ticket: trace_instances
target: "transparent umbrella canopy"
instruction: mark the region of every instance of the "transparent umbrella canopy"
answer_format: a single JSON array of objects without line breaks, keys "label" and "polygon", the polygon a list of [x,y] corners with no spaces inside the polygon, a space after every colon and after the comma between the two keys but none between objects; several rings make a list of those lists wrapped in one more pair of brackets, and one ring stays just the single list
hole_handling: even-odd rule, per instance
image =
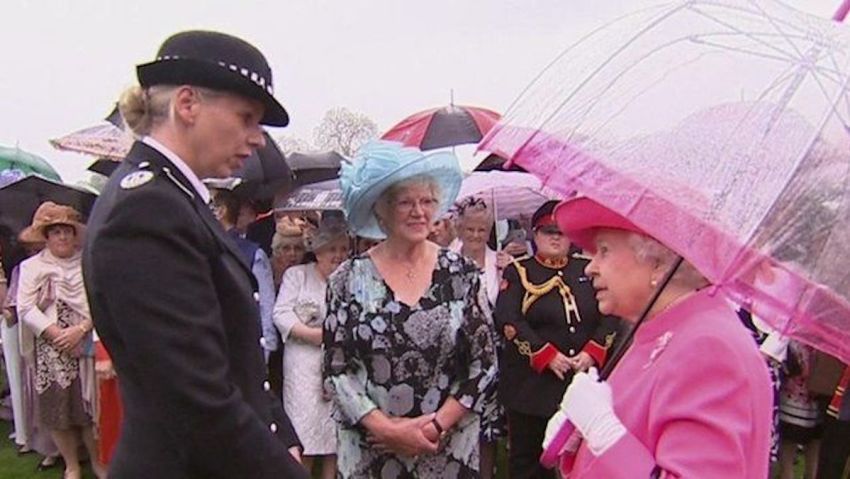
[{"label": "transparent umbrella canopy", "polygon": [[688,0],[639,11],[596,30],[563,53],[533,81],[481,143],[481,149],[495,153],[539,176],[544,184],[566,194],[575,190],[618,212],[688,260],[733,301],[747,307],[778,330],[850,362],[850,160],[850,29],[844,25],[800,12],[783,3],[766,0]]}]

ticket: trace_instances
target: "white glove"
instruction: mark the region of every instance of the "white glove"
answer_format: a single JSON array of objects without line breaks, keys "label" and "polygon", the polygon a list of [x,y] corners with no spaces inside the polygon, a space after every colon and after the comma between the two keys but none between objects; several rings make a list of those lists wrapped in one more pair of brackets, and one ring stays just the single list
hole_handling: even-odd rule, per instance
[{"label": "white glove", "polygon": [[760,351],[767,356],[779,363],[783,363],[787,357],[788,347],[790,342],[790,338],[782,335],[777,332],[770,332],[760,347]]},{"label": "white glove", "polygon": [[546,427],[543,440],[542,447],[543,450],[547,449],[549,445],[564,423],[568,420],[566,414],[559,409],[549,420]]},{"label": "white glove", "polygon": [[627,431],[613,410],[613,399],[611,387],[608,383],[599,381],[598,370],[592,367],[588,372],[575,374],[570,385],[564,395],[560,406],[562,410],[583,436],[589,448],[594,455],[600,456],[618,441]]}]

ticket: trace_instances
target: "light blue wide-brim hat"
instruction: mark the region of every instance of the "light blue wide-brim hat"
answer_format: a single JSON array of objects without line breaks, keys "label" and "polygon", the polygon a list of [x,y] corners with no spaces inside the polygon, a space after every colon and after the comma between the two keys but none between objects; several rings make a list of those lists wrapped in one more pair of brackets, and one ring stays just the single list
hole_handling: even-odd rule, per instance
[{"label": "light blue wide-brim hat", "polygon": [[463,178],[459,164],[455,155],[447,151],[425,154],[418,149],[395,142],[374,140],[365,144],[359,149],[351,163],[342,165],[340,179],[343,198],[343,204],[348,222],[354,234],[368,238],[381,239],[387,237],[379,226],[374,210],[374,205],[382,193],[395,184],[414,177],[426,176],[434,179],[440,189],[439,208],[433,217],[440,218],[453,204],[459,192]]}]

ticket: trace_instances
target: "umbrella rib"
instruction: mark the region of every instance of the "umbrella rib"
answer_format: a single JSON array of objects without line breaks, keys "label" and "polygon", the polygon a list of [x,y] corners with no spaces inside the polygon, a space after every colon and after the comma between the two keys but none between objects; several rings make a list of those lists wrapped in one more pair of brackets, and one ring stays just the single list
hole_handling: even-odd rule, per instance
[{"label": "umbrella rib", "polygon": [[[826,56],[832,64],[836,70],[841,70],[835,57],[834,51],[830,50]],[[848,122],[846,118],[842,118],[840,110],[836,108],[835,112],[837,116],[841,121],[845,128],[848,129]],[[843,96],[845,105],[848,109],[845,111],[850,111],[850,97],[846,92]],[[837,83],[838,85],[839,83],[838,79],[831,79]]]},{"label": "umbrella rib", "polygon": [[765,12],[763,8],[758,5],[754,3],[753,4],[767,20],[776,30],[798,54],[802,57],[804,54],[804,52],[800,51],[797,45],[792,41],[790,36],[780,27],[776,19]]},{"label": "umbrella rib", "polygon": [[[707,19],[743,36],[747,37],[756,42],[781,54],[786,52],[773,45],[762,41],[752,33],[746,32],[727,22],[725,22],[701,10],[694,8],[693,11]],[[776,35],[781,38],[787,40],[798,56],[798,60],[802,58],[803,54],[784,32],[780,30],[774,25],[777,30]],[[795,57],[788,55],[790,59]],[[764,18],[768,18],[765,14]],[[760,35],[764,35],[762,32]]]},{"label": "umbrella rib", "polygon": [[[775,60],[792,64],[798,64],[793,62],[793,60],[802,60],[790,55],[786,56],[772,55],[765,52],[745,48],[745,46],[737,46],[727,45],[722,43],[703,40],[701,37],[705,37],[707,35],[699,35],[690,37],[693,42],[719,49],[742,53],[771,60]],[[829,71],[829,70],[824,68],[824,70]]]},{"label": "umbrella rib", "polygon": [[[583,113],[581,119],[586,118],[598,102],[602,100],[605,94],[617,83],[620,78],[626,74],[633,68],[638,66],[649,57],[661,51],[679,43],[687,41],[692,41],[693,37],[689,35],[675,39],[660,45],[640,57],[636,58],[632,63],[623,67],[617,75],[613,76],[606,86],[594,97],[589,98],[585,103],[589,103]],[[698,57],[693,59],[689,63],[696,61],[703,56],[714,52],[705,52]],[[577,130],[577,127],[570,132],[567,139],[571,139]],[[788,59],[778,58],[772,58],[786,63]],[[650,85],[641,91],[646,91],[652,86]],[[637,100],[638,96],[634,96],[631,101]],[[688,63],[683,63],[678,66],[683,67]],[[667,70],[665,74],[669,74],[671,70]],[[662,80],[663,76],[656,81]]]},{"label": "umbrella rib", "polygon": [[759,95],[756,100],[756,102],[760,102],[764,100],[773,90],[784,84],[793,76],[796,71],[794,64],[789,64],[789,67],[785,70],[777,75],[774,79]]},{"label": "umbrella rib", "polygon": [[[712,42],[699,41],[699,43],[715,47],[747,54],[760,57],[771,60],[775,60],[787,63],[792,66],[801,66],[800,63],[789,62],[788,60],[798,60],[797,58],[791,57],[784,58],[742,48],[743,47],[735,47]],[[816,64],[812,64],[813,69],[825,75],[829,73],[836,74],[840,74],[840,72],[824,66]],[[838,83],[838,78],[834,80]]]},{"label": "umbrella rib", "polygon": [[665,78],[675,70],[683,68],[687,65],[695,62],[704,56],[710,54],[709,51],[701,54],[689,61],[681,63],[675,68],[664,70],[658,78],[632,96],[632,98],[621,102],[621,106],[616,111],[612,112],[608,119],[600,123],[599,126],[592,131],[587,133],[588,136],[593,137],[630,106],[635,101]]},{"label": "umbrella rib", "polygon": [[[721,7],[727,10],[734,11],[758,18],[761,17],[767,18],[768,16],[763,9],[759,9],[759,11],[745,8],[739,5],[728,4],[720,5],[713,1],[707,2],[694,2],[697,3],[702,3],[705,5],[713,7]],[[775,28],[778,23],[797,32],[805,34],[808,30],[799,27],[795,24],[790,22],[772,17],[770,17]],[[695,8],[693,9],[708,16],[709,14]],[[712,20],[719,22],[716,18],[711,17]],[[755,4],[751,0],[749,4]],[[798,10],[794,11],[798,13],[802,13]]]},{"label": "umbrella rib", "polygon": [[[752,223],[755,225],[763,224],[766,218],[772,213],[779,203],[778,198],[789,188],[792,178],[797,175],[802,165],[804,160],[812,150],[815,143],[820,136],[820,134],[830,117],[835,106],[840,100],[840,93],[832,102],[828,111],[823,117],[820,123],[815,129],[811,139],[809,140],[807,148],[803,150],[795,161],[793,167],[789,171],[785,178],[784,186],[778,190],[769,204],[771,205],[762,214],[758,221]],[[741,250],[737,254],[735,259],[728,263],[727,269],[722,273],[721,277],[724,278],[729,274],[729,268],[738,263],[745,251]],[[748,235],[744,244],[750,244],[755,237],[756,228],[752,228]],[[850,77],[846,77],[841,89],[842,92],[846,91]]]},{"label": "umbrella rib", "polygon": [[[687,41],[689,37],[681,37],[656,47],[640,57],[635,59],[632,63],[623,66],[617,74],[612,76],[607,85],[598,92],[596,96],[589,97],[587,101],[582,103],[587,104],[586,108],[577,106],[576,110],[580,110],[584,108],[582,115],[576,122],[576,127],[574,127],[566,139],[572,139],[575,133],[577,133],[578,125],[591,113],[593,109],[618,82],[618,81],[632,69],[638,66],[648,58],[663,50],[681,42]],[[652,85],[648,85],[644,91],[648,90]],[[639,97],[635,96],[630,101],[636,100]],[[559,108],[563,107],[564,102]]]},{"label": "umbrella rib", "polygon": [[[583,45],[592,37],[627,18],[632,17],[650,10],[656,10],[660,6],[654,6],[625,14],[592,30],[562,51],[539,72],[517,96],[504,112],[503,121],[509,114],[513,113],[514,108],[524,100],[527,93],[531,91],[553,67],[559,63],[561,59],[574,50]],[[665,18],[670,15],[668,13]]]},{"label": "umbrella rib", "polygon": [[[594,107],[602,98],[604,93],[608,92],[620,78],[635,66],[639,65],[647,58],[661,50],[665,49],[678,43],[686,40],[695,41],[696,36],[685,36],[661,45],[650,51],[645,55],[637,59],[618,73],[597,96],[589,99],[587,107],[582,116],[584,118],[591,113]],[[785,63],[795,58],[791,56],[785,58],[748,50],[700,40],[699,43],[706,45],[733,51],[737,51],[774,60]],[[722,32],[700,35],[698,36],[702,37],[713,35],[730,35],[730,33]],[[576,133],[576,129],[573,129],[568,136],[568,140]],[[745,35],[760,44],[765,44],[756,38]],[[633,101],[639,97],[635,96],[631,101]],[[608,123],[606,121],[600,128]],[[651,87],[647,87],[644,91],[648,90]],[[793,66],[796,63],[788,63]],[[656,82],[663,78],[663,76],[656,81]],[[691,61],[695,61],[699,58],[697,58]]]},{"label": "umbrella rib", "polygon": [[[768,59],[772,59],[786,62],[793,66],[799,66],[804,59],[800,59],[790,56],[784,58],[753,50],[749,50],[742,47],[735,47],[713,42],[699,41],[702,43],[724,49],[753,55]],[[836,67],[834,68],[814,62],[818,59],[813,58],[810,64],[812,70],[827,76],[832,75],[840,75],[841,71]]]},{"label": "umbrella rib", "polygon": [[[816,84],[823,95],[825,100],[829,101],[830,94],[825,87],[821,81],[821,78],[817,75],[810,75]],[[837,108],[837,104],[840,103],[840,99],[838,99],[829,104],[829,109],[834,112],[846,129],[847,125],[848,126],[846,122],[841,118]],[[847,100],[847,93],[845,89],[840,91],[844,93],[839,93],[840,97],[844,99],[846,104]],[[845,82],[846,85],[846,79]]]},{"label": "umbrella rib", "polygon": [[[545,118],[536,129],[515,151],[515,153],[521,150],[533,140],[539,133],[543,126],[553,119],[567,102],[569,102],[585,86],[596,76],[611,62],[623,52],[632,42],[676,13],[686,7],[686,5],[682,5],[669,11],[650,22],[650,23],[631,36],[630,40],[620,47],[607,59],[589,73],[584,78],[567,97],[554,108],[552,113]],[[546,177],[551,176],[552,172]]]}]

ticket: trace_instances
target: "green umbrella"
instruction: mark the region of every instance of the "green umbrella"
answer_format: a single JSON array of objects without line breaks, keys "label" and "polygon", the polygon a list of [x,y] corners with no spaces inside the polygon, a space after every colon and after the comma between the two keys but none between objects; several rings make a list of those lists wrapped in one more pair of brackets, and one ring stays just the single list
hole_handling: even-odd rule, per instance
[{"label": "green umbrella", "polygon": [[42,158],[19,149],[15,148],[0,146],[0,171],[7,170],[19,170],[26,174],[33,174],[57,181],[61,180],[59,174]]}]

